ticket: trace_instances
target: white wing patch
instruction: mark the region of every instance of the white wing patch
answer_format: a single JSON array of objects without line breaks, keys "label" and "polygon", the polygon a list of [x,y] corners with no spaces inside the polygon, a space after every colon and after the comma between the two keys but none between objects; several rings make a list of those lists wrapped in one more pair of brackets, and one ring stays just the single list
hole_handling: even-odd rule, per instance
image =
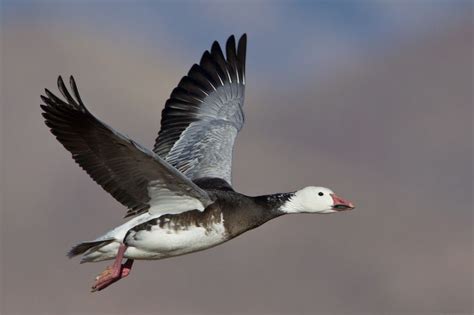
[{"label": "white wing patch", "polygon": [[148,211],[151,214],[175,214],[191,210],[197,210],[202,211],[206,208],[207,204],[205,205],[199,200],[195,198],[185,195],[179,193],[162,187],[153,181],[148,185],[148,194],[150,198],[150,207]]}]

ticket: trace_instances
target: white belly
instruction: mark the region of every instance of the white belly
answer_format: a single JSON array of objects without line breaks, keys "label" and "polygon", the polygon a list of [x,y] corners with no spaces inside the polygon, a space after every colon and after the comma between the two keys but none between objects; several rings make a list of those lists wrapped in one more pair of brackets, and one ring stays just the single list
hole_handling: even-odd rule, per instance
[{"label": "white belly", "polygon": [[81,261],[84,262],[94,262],[115,259],[120,245],[123,241],[128,247],[125,253],[126,258],[147,260],[156,259],[160,259],[184,254],[206,249],[225,242],[227,239],[222,216],[212,224],[208,224],[204,226],[196,226],[196,224],[192,224],[188,226],[175,226],[165,217],[163,224],[151,225],[140,230],[133,230],[134,227],[155,218],[147,213],[139,216],[113,229],[94,241],[113,239],[115,240],[105,245],[85,253]]},{"label": "white belly", "polygon": [[135,232],[129,234],[124,242],[129,246],[125,253],[125,257],[135,259],[157,259],[180,255],[209,248],[219,244],[226,240],[223,222],[222,219],[220,222],[206,227],[192,225],[188,227],[182,227],[178,229],[168,225],[162,227],[156,225],[147,230],[142,230]]}]

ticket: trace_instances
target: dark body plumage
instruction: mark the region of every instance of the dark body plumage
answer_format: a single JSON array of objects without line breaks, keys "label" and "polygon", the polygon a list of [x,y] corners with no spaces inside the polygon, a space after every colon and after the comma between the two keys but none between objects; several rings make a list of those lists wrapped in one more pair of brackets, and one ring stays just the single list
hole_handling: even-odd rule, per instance
[{"label": "dark body plumage", "polygon": [[[175,231],[184,230],[194,227],[209,227],[219,222],[218,218],[222,216],[225,229],[225,235],[227,240],[235,237],[247,231],[257,227],[272,219],[284,214],[279,208],[283,203],[290,199],[293,193],[285,193],[259,196],[253,197],[244,195],[233,190],[226,182],[221,179],[215,178],[208,178],[195,181],[198,186],[204,189],[215,202],[204,209],[204,211],[192,210],[176,214],[165,214],[136,226],[129,231],[136,232],[142,230],[151,230],[153,226],[159,226],[162,228],[174,229]],[[129,237],[130,233],[128,233],[125,240]]]}]

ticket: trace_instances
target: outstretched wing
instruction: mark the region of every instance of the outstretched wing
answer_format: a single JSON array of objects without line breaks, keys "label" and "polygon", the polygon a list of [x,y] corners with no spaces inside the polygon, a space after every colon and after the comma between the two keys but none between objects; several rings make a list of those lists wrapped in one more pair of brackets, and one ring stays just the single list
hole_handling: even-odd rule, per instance
[{"label": "outstretched wing", "polygon": [[41,96],[44,103],[42,107],[46,125],[67,150],[71,152],[74,159],[92,178],[116,199],[129,209],[126,216],[138,214],[148,211],[152,213],[175,213],[192,209],[202,210],[212,202],[206,192],[198,187],[182,174],[154,153],[150,151],[103,123],[91,114],[84,105],[80,97],[73,76],[69,79],[74,98],[67,89],[61,77],[58,77],[58,87],[65,100],[59,98],[46,89],[46,96]]},{"label": "outstretched wing", "polygon": [[228,39],[226,45],[226,59],[217,41],[214,42],[210,51],[205,51],[199,64],[194,64],[186,76],[182,78],[178,85],[172,92],[162,113],[161,128],[158,134],[153,151],[159,155],[189,178],[193,180],[205,177],[213,177],[222,178],[231,184],[231,169],[233,145],[238,132],[242,127],[244,123],[243,105],[244,101],[245,74],[246,36],[245,33],[240,39],[237,48],[234,35]]}]

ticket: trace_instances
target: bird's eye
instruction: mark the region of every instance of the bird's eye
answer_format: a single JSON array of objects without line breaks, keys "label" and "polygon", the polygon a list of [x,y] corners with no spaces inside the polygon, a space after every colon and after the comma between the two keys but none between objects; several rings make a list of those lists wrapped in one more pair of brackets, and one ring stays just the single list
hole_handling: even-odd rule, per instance
[{"label": "bird's eye", "polygon": [[323,192],[319,192],[318,194],[319,196],[323,196],[325,194]]}]

